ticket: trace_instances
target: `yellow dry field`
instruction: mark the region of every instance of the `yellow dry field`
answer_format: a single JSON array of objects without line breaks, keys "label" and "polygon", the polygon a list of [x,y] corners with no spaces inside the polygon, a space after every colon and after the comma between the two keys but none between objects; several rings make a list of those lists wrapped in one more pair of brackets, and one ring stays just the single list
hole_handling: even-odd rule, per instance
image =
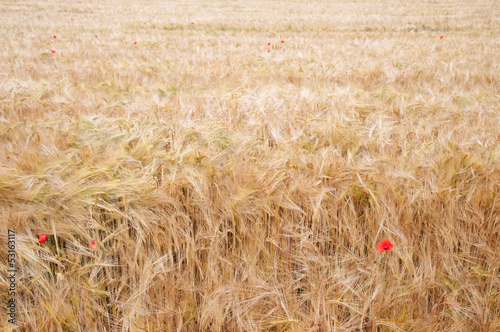
[{"label": "yellow dry field", "polygon": [[[7,230],[16,232],[16,325],[9,324],[6,312],[0,314],[0,326],[7,331],[420,331],[500,331],[500,1],[162,1],[25,1],[1,1],[0,5],[0,285],[2,303],[8,302]],[[377,253],[377,242],[387,239],[395,245],[391,251]],[[49,236],[45,244],[37,241],[40,234]]]}]

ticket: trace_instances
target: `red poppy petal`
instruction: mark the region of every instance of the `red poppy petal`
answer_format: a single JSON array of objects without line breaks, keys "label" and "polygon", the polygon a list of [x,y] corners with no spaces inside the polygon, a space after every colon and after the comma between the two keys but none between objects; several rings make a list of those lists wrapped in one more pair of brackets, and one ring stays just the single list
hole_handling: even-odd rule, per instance
[{"label": "red poppy petal", "polygon": [[42,244],[47,240],[47,235],[41,234],[39,234],[39,243]]},{"label": "red poppy petal", "polygon": [[377,244],[377,251],[380,252],[388,251],[392,249],[393,248],[393,244],[388,240],[383,240]]}]

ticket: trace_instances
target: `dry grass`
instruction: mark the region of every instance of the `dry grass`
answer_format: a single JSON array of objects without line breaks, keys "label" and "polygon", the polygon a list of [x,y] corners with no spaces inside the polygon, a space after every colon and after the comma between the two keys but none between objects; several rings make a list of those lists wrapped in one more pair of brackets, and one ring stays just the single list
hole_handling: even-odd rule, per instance
[{"label": "dry grass", "polygon": [[[225,2],[178,1],[161,4],[130,2],[48,1],[0,2],[0,190],[1,300],[7,301],[6,258],[7,229],[17,231],[17,308],[19,331],[500,331],[500,325],[500,20],[499,1],[344,1],[235,1]],[[391,239],[395,249],[383,255],[375,252],[377,241]],[[42,246],[36,240],[39,232],[50,236]],[[10,331],[5,313],[1,315],[0,324]],[[97,239],[96,250],[89,249],[90,240]]]}]

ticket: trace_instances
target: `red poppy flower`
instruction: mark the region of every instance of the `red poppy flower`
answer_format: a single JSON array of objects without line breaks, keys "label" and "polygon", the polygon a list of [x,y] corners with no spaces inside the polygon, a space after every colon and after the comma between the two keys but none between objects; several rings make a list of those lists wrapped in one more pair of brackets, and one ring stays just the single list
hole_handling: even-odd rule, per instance
[{"label": "red poppy flower", "polygon": [[137,42],[134,42],[134,44],[137,44]]},{"label": "red poppy flower", "polygon": [[47,235],[41,234],[39,234],[39,243],[42,244],[47,240]]},{"label": "red poppy flower", "polygon": [[53,35],[53,38],[56,39],[57,38],[56,35]]},{"label": "red poppy flower", "polygon": [[51,50],[51,51],[54,55],[56,52],[56,50]]},{"label": "red poppy flower", "polygon": [[268,43],[268,46],[272,45],[270,44],[272,43]]},{"label": "red poppy flower", "polygon": [[282,40],[281,43],[284,43],[284,40]]},{"label": "red poppy flower", "polygon": [[443,39],[443,35],[441,35],[440,37],[441,41]]},{"label": "red poppy flower", "polygon": [[267,52],[270,53],[270,49],[269,48]]},{"label": "red poppy flower", "polygon": [[194,22],[191,22],[191,24],[194,24]]},{"label": "red poppy flower", "polygon": [[96,33],[95,38],[98,38],[98,35]]},{"label": "red poppy flower", "polygon": [[90,244],[90,248],[93,249],[94,249],[96,242],[96,240],[92,240],[92,242]]},{"label": "red poppy flower", "polygon": [[388,251],[392,249],[393,248],[393,244],[388,240],[384,240],[380,242],[379,242],[377,246],[377,251],[380,252]]}]

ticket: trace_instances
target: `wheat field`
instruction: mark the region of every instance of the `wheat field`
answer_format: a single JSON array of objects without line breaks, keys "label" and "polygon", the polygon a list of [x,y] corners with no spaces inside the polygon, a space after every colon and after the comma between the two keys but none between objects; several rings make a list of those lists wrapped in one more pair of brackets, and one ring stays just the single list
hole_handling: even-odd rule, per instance
[{"label": "wheat field", "polygon": [[[500,331],[500,3],[494,0],[378,1],[82,1],[0,1],[0,221],[0,298],[4,304],[9,300],[7,246],[9,229],[16,233],[16,323],[11,324],[5,310],[0,316],[0,327],[9,331]],[[388,239],[395,247],[379,254],[376,243]],[[47,241],[39,244],[39,234],[47,235]]]}]

